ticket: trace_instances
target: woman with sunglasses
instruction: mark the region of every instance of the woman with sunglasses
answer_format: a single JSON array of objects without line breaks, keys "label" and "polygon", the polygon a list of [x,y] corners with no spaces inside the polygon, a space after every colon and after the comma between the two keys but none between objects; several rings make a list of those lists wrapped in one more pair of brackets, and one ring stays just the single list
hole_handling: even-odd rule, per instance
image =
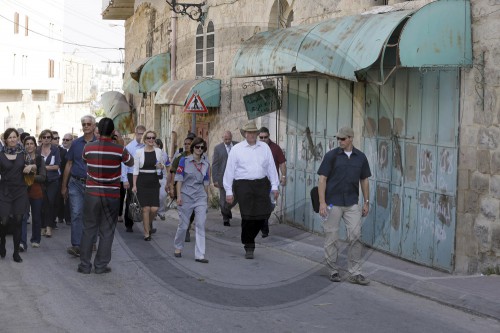
[{"label": "woman with sunglasses", "polygon": [[[36,172],[34,172],[34,183],[28,187],[28,191],[29,203],[31,208],[32,228],[30,243],[33,248],[39,248],[41,241],[41,226],[42,216],[43,194],[46,178],[45,160],[41,155],[36,153],[37,146],[35,137],[29,136],[24,139],[24,145],[26,153],[29,157],[29,165],[36,165]],[[27,227],[28,213],[27,211],[23,218],[21,244],[25,250],[27,248]]]},{"label": "woman with sunglasses", "polygon": [[206,142],[201,137],[196,137],[192,142],[190,148],[191,156],[182,157],[177,168],[174,180],[177,182],[176,186],[178,211],[180,219],[174,241],[175,250],[174,257],[181,257],[181,253],[183,248],[191,214],[195,211],[195,230],[196,234],[195,253],[195,261],[203,263],[208,263],[208,259],[205,258],[205,228],[206,216],[208,205],[209,163],[202,156],[207,150]]},{"label": "woman with sunglasses", "polygon": [[161,150],[155,147],[156,132],[152,131],[146,131],[143,137],[145,146],[136,151],[134,159],[133,184],[132,191],[137,194],[138,200],[142,208],[143,215],[144,241],[151,241],[151,236],[152,222],[156,216],[159,207],[160,185],[157,170],[164,170],[164,163]]},{"label": "woman with sunglasses", "polygon": [[42,235],[48,237],[52,237],[52,230],[55,226],[56,208],[56,201],[58,192],[60,188],[59,177],[59,169],[61,161],[59,149],[57,145],[52,144],[53,135],[51,130],[46,129],[42,131],[40,135],[41,141],[41,145],[37,148],[36,152],[44,158],[47,174],[45,185],[42,221]]},{"label": "woman with sunglasses", "polygon": [[22,219],[28,207],[28,199],[27,186],[24,180],[24,174],[28,174],[32,172],[36,172],[36,165],[26,165],[26,160],[30,158],[25,154],[23,146],[19,142],[19,135],[16,129],[12,128],[8,128],[3,135],[5,145],[3,150],[0,154],[0,258],[6,257],[5,238],[9,222],[13,223],[13,241],[14,245],[13,260],[18,263],[22,262],[19,252],[22,230]]}]

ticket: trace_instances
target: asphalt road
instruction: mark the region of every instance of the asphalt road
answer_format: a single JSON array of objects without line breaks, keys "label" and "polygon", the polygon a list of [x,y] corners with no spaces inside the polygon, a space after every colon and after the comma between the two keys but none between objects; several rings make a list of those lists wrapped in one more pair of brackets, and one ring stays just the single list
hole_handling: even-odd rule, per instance
[{"label": "asphalt road", "polygon": [[51,239],[43,239],[41,247],[22,254],[24,262],[19,264],[12,261],[12,240],[8,239],[7,258],[0,260],[0,332],[257,332],[500,332],[500,322],[480,317],[373,282],[367,287],[344,283],[331,283],[327,278],[327,272],[315,262],[279,250],[280,244],[269,243],[256,249],[254,260],[244,260],[244,252],[236,237],[225,236],[215,230],[209,230],[207,234],[207,256],[209,264],[194,262],[194,242],[187,243],[181,259],[173,256],[173,238],[177,221],[171,219],[167,222],[156,222],[157,231],[152,242],[144,242],[138,224],[134,233],[125,233],[123,225],[119,223],[113,247],[112,273],[83,275],[76,272],[78,260],[65,252],[69,239],[69,227],[61,226]]}]

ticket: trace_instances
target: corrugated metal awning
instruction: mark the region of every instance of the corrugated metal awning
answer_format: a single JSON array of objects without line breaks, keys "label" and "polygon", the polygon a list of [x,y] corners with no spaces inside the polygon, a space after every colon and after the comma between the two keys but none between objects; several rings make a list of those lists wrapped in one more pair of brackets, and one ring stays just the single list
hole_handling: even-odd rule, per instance
[{"label": "corrugated metal awning", "polygon": [[116,129],[120,131],[122,134],[126,134],[133,133],[135,128],[135,114],[132,109],[128,101],[125,96],[121,93],[116,91],[109,91],[102,94],[100,102],[105,112],[105,115],[113,120]]},{"label": "corrugated metal awning", "polygon": [[220,89],[221,81],[217,79],[200,79],[198,80],[178,80],[165,83],[158,91],[155,97],[154,103],[161,105],[173,105],[184,106],[188,98],[196,91],[207,107],[220,107]]},{"label": "corrugated metal awning", "polygon": [[[443,0],[428,4],[416,12],[403,10],[377,14],[358,15],[331,19],[310,25],[300,26],[260,33],[244,42],[233,59],[233,77],[243,77],[309,73],[319,73],[355,81],[364,80],[364,72],[377,63],[380,68],[404,66],[409,67],[420,67],[424,61],[427,66],[438,65],[459,66],[471,64],[472,58],[470,19],[470,4],[468,0],[457,0],[451,1]],[[453,40],[443,44],[445,37]],[[432,47],[441,44],[443,48]]]},{"label": "corrugated metal awning", "polygon": [[151,57],[144,65],[141,70],[139,80],[139,92],[143,93],[156,92],[162,85],[170,80],[170,53],[162,53]]},{"label": "corrugated metal awning", "polygon": [[125,93],[129,93],[135,95],[140,94],[139,91],[139,86],[138,82],[131,77],[129,75],[128,77],[126,76],[123,81],[122,88],[122,89]]}]

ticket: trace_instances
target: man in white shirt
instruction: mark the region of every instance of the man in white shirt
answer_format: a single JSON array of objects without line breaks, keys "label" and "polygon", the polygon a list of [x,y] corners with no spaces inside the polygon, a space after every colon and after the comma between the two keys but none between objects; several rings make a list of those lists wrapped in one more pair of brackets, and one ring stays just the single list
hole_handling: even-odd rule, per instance
[{"label": "man in white shirt", "polygon": [[270,197],[270,192],[272,192],[276,201],[279,194],[278,190],[279,180],[271,150],[267,144],[262,142],[257,141],[257,135],[259,130],[256,126],[254,121],[250,121],[241,128],[241,131],[246,140],[234,145],[229,154],[223,180],[223,185],[226,192],[226,201],[230,206],[236,198],[239,204],[242,218],[242,226],[241,239],[246,252],[245,259],[254,259],[255,238],[259,232],[265,220],[269,218],[272,212],[273,208]]},{"label": "man in white shirt", "polygon": [[[133,172],[133,166],[126,166],[122,163],[122,168],[121,181],[125,190],[127,190],[126,202],[125,207],[125,216],[124,216],[126,231],[129,232],[133,232],[134,221],[128,217],[128,210],[132,194],[131,195]],[[133,140],[125,147],[131,156],[135,156],[136,150],[145,146],[142,142],[143,136],[146,129],[144,125],[138,125],[135,129],[135,140]]]}]

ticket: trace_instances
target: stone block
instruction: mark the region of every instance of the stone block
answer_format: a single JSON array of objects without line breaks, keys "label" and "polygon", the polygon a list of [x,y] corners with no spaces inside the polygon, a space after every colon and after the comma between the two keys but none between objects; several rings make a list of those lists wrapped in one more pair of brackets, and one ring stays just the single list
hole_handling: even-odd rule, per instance
[{"label": "stone block", "polygon": [[489,251],[490,247],[490,222],[482,218],[478,218],[477,220],[476,218],[476,224],[474,227],[474,233],[478,242],[479,252],[484,252],[482,253]]},{"label": "stone block", "polygon": [[459,161],[458,165],[459,169],[472,170],[476,170],[476,151],[477,151],[476,147],[465,147],[461,146],[459,152]]},{"label": "stone block", "polygon": [[467,191],[463,193],[465,194],[464,198],[464,213],[475,214],[479,213],[479,195],[475,192],[471,191]]},{"label": "stone block", "polygon": [[[481,149],[497,149],[500,141],[500,129],[499,129],[495,127],[490,127],[488,128],[483,128],[479,129],[478,134],[478,148]],[[491,124],[491,119],[489,123],[488,121],[488,125]]]},{"label": "stone block", "polygon": [[488,150],[478,150],[477,153],[477,165],[478,171],[482,173],[489,174],[490,172],[490,151]]},{"label": "stone block", "polygon": [[469,189],[469,177],[470,171],[465,169],[459,169],[458,172],[458,190],[464,190]]},{"label": "stone block", "polygon": [[490,175],[483,174],[479,172],[473,172],[471,176],[470,185],[471,189],[480,193],[484,193],[489,191],[490,177]]},{"label": "stone block", "polygon": [[484,126],[489,126],[491,125],[494,118],[494,116],[492,112],[487,112],[483,110],[476,110],[474,113],[474,123]]},{"label": "stone block", "polygon": [[500,174],[500,151],[496,151],[491,154],[491,162],[490,169],[492,174]]},{"label": "stone block", "polygon": [[483,216],[487,219],[489,220],[493,220],[497,219],[499,215],[500,201],[497,199],[489,197],[485,197],[481,199],[480,204],[480,211]]},{"label": "stone block", "polygon": [[499,253],[500,253],[500,226],[496,226],[492,227],[491,243],[491,247],[494,252]]},{"label": "stone block", "polygon": [[491,195],[496,198],[500,199],[500,176],[496,175],[490,177],[490,194]]}]

